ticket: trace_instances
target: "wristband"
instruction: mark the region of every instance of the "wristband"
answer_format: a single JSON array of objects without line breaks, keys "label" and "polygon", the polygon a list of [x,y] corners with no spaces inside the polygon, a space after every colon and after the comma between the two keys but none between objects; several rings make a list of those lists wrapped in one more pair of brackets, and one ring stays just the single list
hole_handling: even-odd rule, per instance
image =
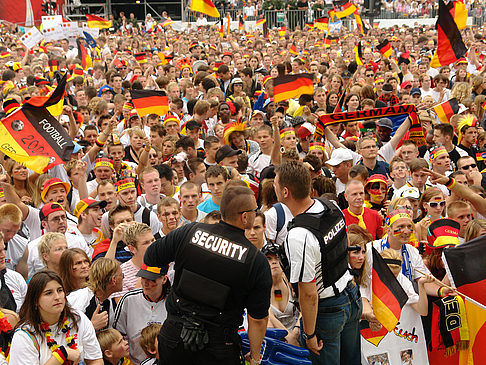
[{"label": "wristband", "polygon": [[64,347],[62,345],[62,350],[61,347],[57,348],[56,350],[52,352],[53,356],[60,362],[58,363],[64,364],[67,358],[67,353]]},{"label": "wristband", "polygon": [[250,352],[250,361],[253,363],[257,364],[261,364],[262,358],[262,354],[259,355],[259,359],[257,360],[253,359],[252,355],[251,354]]},{"label": "wristband", "polygon": [[447,287],[443,286],[439,288],[437,292],[438,296],[438,297],[443,298],[445,296],[444,293],[444,292],[446,288]]},{"label": "wristband", "polygon": [[450,177],[448,181],[445,185],[449,190],[455,185],[455,179]]},{"label": "wristband", "polygon": [[151,148],[151,145],[149,148],[145,147],[144,148],[146,152],[150,152]]},{"label": "wristband", "polygon": [[101,148],[105,146],[104,145],[105,143],[100,141],[98,137],[95,142],[97,146]]}]

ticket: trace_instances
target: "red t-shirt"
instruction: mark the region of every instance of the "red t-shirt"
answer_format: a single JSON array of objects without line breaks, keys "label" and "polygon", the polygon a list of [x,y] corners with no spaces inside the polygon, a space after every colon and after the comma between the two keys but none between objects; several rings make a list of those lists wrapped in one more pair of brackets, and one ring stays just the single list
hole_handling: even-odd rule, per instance
[{"label": "red t-shirt", "polygon": [[[374,240],[379,239],[383,236],[383,232],[382,219],[379,213],[376,211],[365,207],[363,214],[363,219],[365,223],[367,230],[372,236]],[[358,224],[359,220],[348,212],[348,208],[343,211],[345,217],[345,221],[347,226],[351,224]]]}]

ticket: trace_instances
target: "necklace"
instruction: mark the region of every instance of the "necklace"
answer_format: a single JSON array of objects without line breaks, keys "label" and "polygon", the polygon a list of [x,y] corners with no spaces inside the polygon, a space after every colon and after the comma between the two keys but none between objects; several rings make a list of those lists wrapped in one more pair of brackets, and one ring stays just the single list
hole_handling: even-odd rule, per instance
[{"label": "necklace", "polygon": [[[42,332],[43,332],[48,346],[55,357],[58,358],[59,355],[62,359],[65,354],[63,361],[59,361],[63,364],[67,357],[63,346],[59,346],[52,336],[50,328],[48,323],[42,322],[40,327]],[[70,334],[71,327],[69,325],[69,318],[65,317],[62,324],[60,328],[62,333],[65,333],[67,346],[72,349],[77,349],[77,345],[75,341],[74,336]]]}]

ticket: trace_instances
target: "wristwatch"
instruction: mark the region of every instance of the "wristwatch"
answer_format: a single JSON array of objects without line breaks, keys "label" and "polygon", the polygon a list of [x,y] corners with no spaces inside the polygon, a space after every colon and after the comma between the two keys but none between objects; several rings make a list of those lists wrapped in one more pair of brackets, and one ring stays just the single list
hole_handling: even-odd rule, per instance
[{"label": "wristwatch", "polygon": [[311,339],[316,336],[316,332],[315,331],[311,334],[308,334],[304,332],[306,331],[302,331],[302,336],[305,341],[307,341]]}]

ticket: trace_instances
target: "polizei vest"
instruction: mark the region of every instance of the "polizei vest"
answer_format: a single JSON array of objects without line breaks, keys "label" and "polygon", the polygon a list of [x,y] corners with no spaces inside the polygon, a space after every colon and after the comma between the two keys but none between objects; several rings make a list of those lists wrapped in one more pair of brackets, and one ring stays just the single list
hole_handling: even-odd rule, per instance
[{"label": "polizei vest", "polygon": [[288,224],[288,231],[296,227],[302,227],[312,232],[319,242],[321,255],[321,259],[322,281],[325,288],[332,287],[336,296],[339,294],[335,284],[345,273],[348,269],[348,265],[347,248],[348,244],[345,220],[344,215],[338,207],[327,199],[321,198],[317,199],[325,207],[322,213],[303,213],[298,215]]}]

